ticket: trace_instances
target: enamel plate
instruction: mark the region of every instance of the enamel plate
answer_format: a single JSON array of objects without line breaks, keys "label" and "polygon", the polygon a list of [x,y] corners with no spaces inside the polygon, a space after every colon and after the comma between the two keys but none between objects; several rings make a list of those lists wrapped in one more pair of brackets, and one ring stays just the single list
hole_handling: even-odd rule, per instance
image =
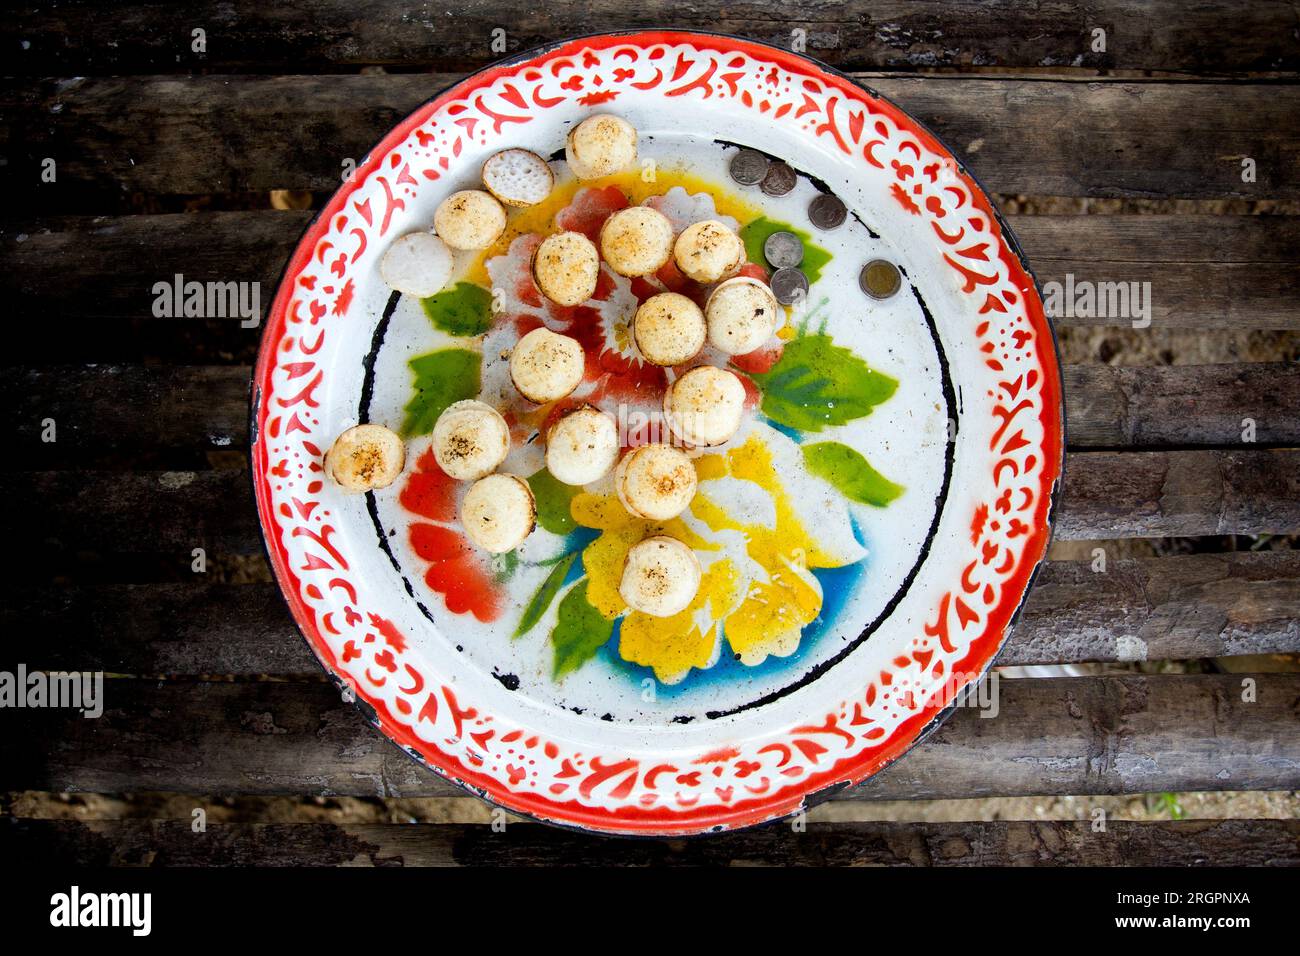
[{"label": "enamel plate", "polygon": [[[780,817],[875,773],[925,735],[990,665],[1044,555],[1062,459],[1061,385],[1052,330],[1015,240],[978,184],[931,133],[893,104],[809,59],[752,42],[703,34],[652,32],[578,39],[475,74],[413,112],[365,159],[308,230],[287,268],[272,309],[255,376],[253,465],[258,508],[271,561],[297,624],[329,673],[384,734],[441,775],[498,804],[544,821],[615,834],[687,834],[730,829]],[[545,427],[566,407],[588,402],[616,417],[624,447],[660,438],[662,395],[676,373],[642,362],[627,326],[640,301],[666,289],[705,295],[670,264],[648,279],[625,279],[604,266],[593,299],[562,309],[538,294],[529,266],[541,238],[563,228],[594,236],[614,210],[643,202],[661,210],[678,230],[707,218],[738,230],[749,258],[743,274],[770,279],[764,243],[776,231],[799,236],[808,292],[787,309],[770,341],[744,356],[705,351],[696,362],[728,366],[742,378],[747,399],[741,431],[725,445],[692,450],[700,491],[684,515],[661,525],[630,517],[607,478],[581,489],[560,484],[544,470]],[[479,187],[484,159],[517,146],[549,159],[556,185],[542,205],[512,210],[505,234],[484,253],[457,252],[453,280],[424,301],[392,292],[380,278],[380,259],[398,236],[431,228],[435,207],[453,191]],[[516,551],[492,557],[468,542],[456,514],[465,487],[439,470],[428,437],[443,407],[469,397],[493,405],[510,423],[513,449],[501,470],[528,479],[538,505],[538,528]],[[618,593],[622,562],[631,544],[660,532],[690,544],[704,571],[694,604],[669,619],[628,610]],[[528,406],[509,384],[508,354],[521,335],[542,325],[580,340],[587,358],[583,382],[561,406]],[[339,432],[359,422],[383,423],[406,438],[407,465],[397,483],[372,494],[347,494],[323,474],[321,458]],[[567,132],[596,113],[617,114],[639,130],[637,165],[600,181],[577,183],[563,161]],[[737,183],[728,170],[742,146],[795,170],[794,188],[785,193]],[[848,206],[845,221],[823,230],[808,217],[811,203],[828,192]],[[859,283],[864,266],[880,259],[890,296],[870,297]]]}]

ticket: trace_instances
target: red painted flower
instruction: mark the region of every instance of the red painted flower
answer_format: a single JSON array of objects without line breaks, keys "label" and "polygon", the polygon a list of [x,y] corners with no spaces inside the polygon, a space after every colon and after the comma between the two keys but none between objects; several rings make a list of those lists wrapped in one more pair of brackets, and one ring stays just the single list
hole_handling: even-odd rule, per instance
[{"label": "red painted flower", "polygon": [[616,185],[598,188],[592,187],[581,188],[575,195],[569,205],[558,212],[554,218],[558,229],[581,232],[588,236],[593,242],[597,242],[600,229],[609,216],[629,205],[626,195]]},{"label": "red painted flower", "polygon": [[487,622],[497,619],[502,612],[503,596],[495,585],[487,559],[452,525],[456,520],[456,498],[458,483],[443,472],[430,449],[421,455],[400,493],[399,501],[407,511],[431,521],[413,522],[408,528],[409,541],[413,551],[422,560],[429,563],[424,579],[429,588],[442,595],[448,610],[455,614],[472,613],[480,621]]}]

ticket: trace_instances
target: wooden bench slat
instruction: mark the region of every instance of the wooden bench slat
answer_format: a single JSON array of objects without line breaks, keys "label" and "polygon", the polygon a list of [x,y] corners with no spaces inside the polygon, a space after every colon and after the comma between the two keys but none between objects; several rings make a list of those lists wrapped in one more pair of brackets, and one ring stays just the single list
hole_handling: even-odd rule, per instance
[{"label": "wooden bench slat", "polygon": [[[226,76],[8,80],[0,83],[0,111],[11,121],[0,129],[0,148],[10,159],[0,174],[16,208],[47,213],[52,201],[67,209],[100,193],[206,194],[285,189],[334,190],[339,184],[345,158],[357,161],[400,119],[458,76],[442,75]],[[1119,83],[933,76],[872,78],[870,84],[902,105],[952,145],[994,192],[1070,196],[1248,198],[1300,197],[1300,86],[1284,84]],[[57,185],[40,184],[41,163],[48,156],[59,162]],[[1242,182],[1242,156],[1256,160],[1256,182]]]},{"label": "wooden bench slat", "polygon": [[[91,467],[107,456],[143,455],[142,462],[167,461],[166,452],[192,455],[209,450],[247,447],[250,368],[237,366],[104,366],[98,365],[12,369],[0,379],[0,407],[19,453],[0,468]],[[1300,445],[1300,366],[1292,362],[1205,366],[1138,367],[1068,366],[1064,370],[1068,439],[1070,448],[1240,446],[1246,418],[1255,423],[1254,443],[1260,446]],[[43,441],[45,420],[57,423],[57,442]]]},{"label": "wooden bench slat", "polygon": [[[12,268],[0,272],[0,293],[14,316],[44,319],[54,312],[75,328],[77,334],[23,344],[11,362],[34,350],[42,361],[110,360],[160,347],[163,332],[190,331],[199,321],[152,318],[153,285],[180,273],[190,280],[259,282],[263,312],[269,308],[284,265],[310,219],[311,213],[264,211],[104,217],[65,217],[7,221],[0,225],[0,252]],[[1300,328],[1300,217],[1269,216],[1083,215],[1009,217],[1041,283],[1090,282],[1150,282],[1152,328]],[[243,329],[236,320],[212,320],[217,333],[194,337],[249,362],[261,335],[259,328]],[[1061,315],[1057,326],[1128,326],[1125,319]],[[145,324],[149,336],[134,338],[123,327],[123,319]]]},{"label": "wooden bench slat", "polygon": [[1105,572],[1093,571],[1094,562],[1049,561],[1041,568],[1007,645],[997,661],[1002,665],[1088,661],[1183,659],[1265,653],[1300,653],[1300,551],[1255,553],[1218,553],[1136,560],[1107,560]]},{"label": "wooden bench slat", "polygon": [[1070,447],[1236,445],[1242,442],[1247,418],[1253,423],[1255,443],[1300,445],[1300,365],[1292,362],[1203,366],[1161,366],[1143,367],[1067,366],[1063,371],[1068,443]]},{"label": "wooden bench slat", "polygon": [[1084,452],[1068,454],[1055,534],[1062,539],[1089,539],[1220,534],[1290,533],[1300,528],[1300,449],[1269,451],[1199,451],[1118,453]]},{"label": "wooden bench slat", "polygon": [[[71,466],[89,467],[98,456],[138,453],[152,456],[163,450],[193,453],[219,449],[248,449],[251,370],[248,366],[118,366],[94,365],[12,369],[0,381],[0,399],[6,406],[7,423],[29,453],[44,449]],[[56,442],[41,440],[47,418],[56,422]]]},{"label": "wooden bench slat", "polygon": [[[1095,661],[1189,659],[1251,654],[1300,653],[1300,552],[1206,554],[1138,560],[1109,559],[1104,572],[1093,572],[1091,562],[1050,561],[1043,566],[998,663],[1035,664]],[[38,633],[43,639],[25,650],[25,663],[32,669],[90,671],[137,675],[194,676],[216,674],[320,677],[321,670],[294,626],[274,584],[207,584],[198,574],[192,583],[121,585],[11,587],[0,593],[0,629],[7,633]]]},{"label": "wooden bench slat", "polygon": [[[1292,533],[1300,528],[1300,449],[1247,451],[1079,452],[1069,453],[1055,532],[1062,539]],[[260,552],[262,544],[246,470],[217,471],[127,472],[83,471],[0,473],[0,495],[11,501],[49,504],[11,510],[10,531],[17,539],[56,549],[113,553],[187,553],[200,546],[212,552],[244,554]]]},{"label": "wooden bench slat", "polygon": [[[1246,678],[1238,675],[1133,676],[1000,680],[997,717],[983,719],[974,708],[962,708],[927,741],[860,787],[841,792],[836,798],[917,799],[991,796],[1297,788],[1300,784],[1299,674],[1254,675],[1255,702],[1242,701]],[[276,793],[400,796],[455,795],[462,792],[416,763],[372,728],[332,685],[275,682],[219,683],[117,679],[106,681],[104,715],[86,719],[78,711],[48,708],[8,710],[0,751],[9,789],[114,792],[155,790],[205,794]]]},{"label": "wooden bench slat", "polygon": [[738,865],[815,866],[1294,866],[1300,863],[1300,820],[1108,821],[1105,830],[1095,832],[1091,821],[903,822],[811,823],[798,833],[785,823],[699,840],[623,840],[601,839],[531,823],[509,823],[503,833],[483,824],[210,824],[202,834],[193,833],[190,821],[84,821],[15,819],[0,828],[0,851],[19,865],[138,866],[730,866]]},{"label": "wooden bench slat", "polygon": [[[1221,4],[1184,4],[1169,0],[1135,6],[1123,0],[1067,0],[1049,5],[979,4],[958,0],[920,4],[899,2],[817,2],[781,10],[767,3],[702,0],[685,6],[664,0],[644,0],[636,5],[582,0],[552,0],[543,11],[499,0],[458,6],[453,19],[426,5],[313,0],[278,6],[250,3],[197,2],[180,8],[138,2],[61,6],[54,12],[7,18],[0,27],[0,42],[9,53],[8,70],[30,74],[210,71],[321,72],[376,64],[408,69],[479,66],[563,38],[593,31],[656,28],[670,22],[679,28],[730,33],[790,48],[793,28],[804,29],[808,54],[843,68],[988,67],[1070,67],[1197,72],[1295,70],[1300,64],[1293,41],[1294,9],[1282,0],[1254,0],[1227,13]],[[205,26],[208,44],[202,54],[192,51],[191,30]],[[496,28],[505,28],[505,51],[491,48]],[[1094,28],[1107,32],[1104,51],[1093,50]]]}]

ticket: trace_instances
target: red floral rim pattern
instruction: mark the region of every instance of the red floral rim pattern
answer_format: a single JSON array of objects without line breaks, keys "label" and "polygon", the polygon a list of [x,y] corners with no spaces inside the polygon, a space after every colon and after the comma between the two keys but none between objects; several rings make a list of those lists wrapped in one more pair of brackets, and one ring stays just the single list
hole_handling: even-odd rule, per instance
[{"label": "red floral rim pattern", "polygon": [[[271,562],[296,622],[323,665],[374,710],[380,730],[438,772],[511,809],[553,822],[616,833],[692,833],[755,824],[793,812],[820,789],[862,780],[904,752],[945,707],[954,679],[963,685],[990,665],[1048,543],[1050,507],[1063,455],[1060,386],[1054,343],[1036,288],[982,191],[932,135],[892,104],[801,57],[749,41],[704,34],[653,32],[579,39],[475,75],[415,111],[384,139],[314,222],[294,253],[274,302],[255,371],[253,471],[259,512]],[[726,747],[661,761],[638,754],[572,751],[539,728],[508,725],[478,701],[464,700],[414,653],[399,628],[373,608],[336,539],[319,459],[331,436],[316,394],[327,374],[327,336],[349,314],[357,273],[369,269],[417,190],[448,175],[467,144],[493,148],[518,145],[518,131],[542,110],[615,102],[625,90],[669,97],[718,98],[824,143],[888,182],[889,199],[931,227],[969,302],[994,414],[986,429],[993,492],[970,515],[968,563],[907,648],[857,694],[805,723]]]}]

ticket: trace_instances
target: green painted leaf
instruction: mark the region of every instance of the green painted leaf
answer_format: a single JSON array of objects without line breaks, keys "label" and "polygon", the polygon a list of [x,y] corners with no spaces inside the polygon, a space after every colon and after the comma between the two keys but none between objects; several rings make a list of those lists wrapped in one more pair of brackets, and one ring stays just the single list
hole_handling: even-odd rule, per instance
[{"label": "green painted leaf", "polygon": [[859,452],[839,442],[828,441],[803,446],[802,451],[809,472],[825,480],[851,500],[879,507],[883,507],[896,498],[905,490],[903,486],[893,483],[876,471]]},{"label": "green painted leaf", "polygon": [[437,328],[453,336],[475,336],[486,332],[491,323],[491,313],[492,297],[490,292],[478,285],[466,282],[459,282],[453,287],[421,300],[422,309]]},{"label": "green painted leaf", "polygon": [[764,217],[760,217],[741,228],[740,235],[745,245],[748,260],[753,263],[764,264],[766,260],[763,247],[767,238],[775,232],[788,231],[798,236],[803,243],[804,255],[799,267],[808,279],[810,285],[816,282],[825,266],[832,258],[829,253],[814,243],[810,234],[791,225]]},{"label": "green painted leaf", "polygon": [[430,433],[438,417],[445,408],[457,401],[475,397],[480,389],[480,373],[481,357],[478,352],[464,349],[445,349],[417,357],[408,362],[414,374],[415,394],[405,408],[406,415],[402,427],[403,436],[408,437]]},{"label": "green painted leaf", "polygon": [[531,630],[541,619],[554,599],[579,553],[575,551],[558,562],[543,582],[525,609],[513,636],[517,638]]},{"label": "green painted leaf", "polygon": [[566,594],[560,603],[557,613],[557,623],[551,634],[554,651],[553,677],[558,678],[575,670],[596,654],[612,635],[614,622],[604,617],[587,599],[587,580],[584,578]]},{"label": "green painted leaf", "polygon": [[891,397],[897,388],[898,381],[871,368],[848,349],[835,345],[829,336],[822,334],[804,334],[785,344],[781,358],[769,372],[751,375],[763,391],[762,410],[772,420],[799,431],[814,432],[865,417],[875,406]]},{"label": "green painted leaf", "polygon": [[563,484],[553,477],[545,468],[528,477],[528,481],[536,502],[538,523],[546,530],[554,534],[563,536],[574,530],[578,526],[571,513],[571,501],[580,489]]}]

